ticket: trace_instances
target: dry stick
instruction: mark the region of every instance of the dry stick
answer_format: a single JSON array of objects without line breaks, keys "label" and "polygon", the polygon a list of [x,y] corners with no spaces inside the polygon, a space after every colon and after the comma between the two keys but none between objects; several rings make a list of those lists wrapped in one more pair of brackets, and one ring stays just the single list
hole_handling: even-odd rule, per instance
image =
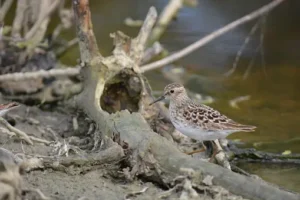
[{"label": "dry stick", "polygon": [[25,36],[25,40],[27,40],[33,37],[36,32],[40,27],[41,25],[47,17],[52,14],[61,2],[60,0],[55,0],[51,5],[47,11],[46,11],[42,14],[34,25],[31,29]]},{"label": "dry stick", "polygon": [[63,22],[62,15],[61,13],[63,12],[65,1],[63,0],[64,2],[61,3],[58,10],[59,10],[58,13],[59,11],[60,21],[61,21],[54,30],[52,36],[53,39],[56,39],[57,37],[63,29],[64,27]]},{"label": "dry stick", "polygon": [[158,42],[155,42],[152,46],[152,47],[147,48],[144,52],[144,54],[141,61],[141,64],[145,64],[155,57],[161,53],[165,50],[162,45]]},{"label": "dry stick", "polygon": [[260,45],[256,48],[254,57],[253,57],[248,65],[248,66],[243,76],[243,80],[246,80],[248,77],[252,68],[255,63],[256,59],[258,55],[257,55],[260,49],[261,49],[261,45]]},{"label": "dry stick", "polygon": [[0,22],[2,22],[4,18],[6,15],[6,14],[11,6],[13,2],[13,0],[6,0],[3,4],[3,5],[0,10]]},{"label": "dry stick", "polygon": [[170,0],[168,4],[160,15],[157,23],[155,27],[154,27],[148,40],[148,45],[152,45],[155,41],[158,41],[165,31],[165,30],[170,22],[178,12],[183,6],[183,0]]},{"label": "dry stick", "polygon": [[21,30],[25,17],[25,12],[27,8],[27,4],[25,0],[18,0],[17,3],[16,13],[14,18],[12,28],[11,35],[15,37],[17,36],[18,38],[21,34]]},{"label": "dry stick", "polygon": [[132,40],[130,52],[130,56],[136,63],[140,63],[141,60],[143,56],[147,40],[156,21],[157,17],[157,13],[154,7],[151,7],[146,17],[145,22],[142,26],[137,37]]},{"label": "dry stick", "polygon": [[0,117],[0,123],[1,123],[9,130],[13,132],[20,137],[20,138],[25,140],[28,144],[33,145],[33,143],[29,136],[24,132],[18,129],[17,129],[9,124],[4,118]]},{"label": "dry stick", "polygon": [[187,55],[211,41],[224,34],[240,25],[250,21],[270,11],[281,3],[286,0],[273,0],[272,2],[249,14],[217,30],[194,43],[188,46],[180,51],[169,56],[161,60],[145,65],[141,67],[141,71],[144,72],[158,68],[159,68],[175,61]]},{"label": "dry stick", "polygon": [[[49,71],[42,70],[33,72],[13,73],[2,75],[0,75],[0,82],[7,81],[19,81],[31,79],[44,78],[64,76],[75,76],[80,74],[80,68],[75,68],[72,67],[68,68],[47,70]],[[163,49],[160,44],[155,44],[152,50],[154,50],[153,55],[160,53]],[[70,41],[69,41],[66,48],[68,48],[78,43],[78,39],[76,38]],[[151,54],[149,53],[144,53],[147,57],[145,60],[147,60],[149,56],[153,56],[148,54]],[[61,50],[58,54],[62,53]],[[145,62],[143,59],[142,62]]]},{"label": "dry stick", "polygon": [[237,65],[243,52],[245,48],[249,42],[253,34],[255,33],[259,26],[260,22],[259,20],[251,29],[248,35],[244,41],[244,42],[240,49],[237,53],[236,57],[234,61],[233,66],[229,71],[224,74],[225,76],[229,76],[233,74],[237,68]]},{"label": "dry stick", "polygon": [[156,9],[154,7],[150,7],[149,11],[146,17],[145,22],[142,26],[137,37],[135,38],[137,41],[137,47],[135,48],[140,48],[144,49],[145,45],[153,27],[156,21],[157,15]]},{"label": "dry stick", "polygon": [[99,50],[95,36],[93,30],[93,26],[91,20],[91,13],[89,9],[89,1],[87,0],[74,0],[72,1],[74,13],[74,18],[76,26],[79,26],[83,28],[78,30],[77,36],[80,40],[79,41],[79,46],[80,52],[82,52],[86,51],[87,54],[83,56],[81,53],[81,61],[84,63],[89,63],[89,61],[95,58],[101,58],[102,56],[99,51]]},{"label": "dry stick", "polygon": [[43,200],[47,200],[52,199],[48,197],[43,194],[40,189],[26,189],[22,191],[29,192],[34,192],[38,194],[39,195],[39,199]]},{"label": "dry stick", "polygon": [[78,44],[78,38],[75,38],[73,39],[69,41],[68,41],[66,45],[61,47],[56,50],[56,56],[60,56],[70,48],[75,45]]},{"label": "dry stick", "polygon": [[265,28],[266,24],[267,16],[265,16],[262,21],[261,32],[260,37],[261,49],[260,54],[261,52],[261,62],[264,74],[266,75],[264,76],[267,76],[266,67],[265,54],[264,50],[264,46]]},{"label": "dry stick", "polygon": [[62,76],[75,76],[79,74],[80,72],[80,68],[66,68],[64,69],[57,69],[47,70],[49,71],[42,70],[34,72],[18,73],[14,73],[10,74],[0,75],[0,82],[7,81],[20,81],[30,79],[34,79],[44,77],[42,78],[47,78],[55,76],[55,77]]},{"label": "dry stick", "polygon": [[52,143],[53,142],[43,139],[32,136],[29,136],[30,139],[35,142],[42,143],[48,145]]},{"label": "dry stick", "polygon": [[0,41],[2,40],[3,30],[4,25],[3,24],[0,20]]}]

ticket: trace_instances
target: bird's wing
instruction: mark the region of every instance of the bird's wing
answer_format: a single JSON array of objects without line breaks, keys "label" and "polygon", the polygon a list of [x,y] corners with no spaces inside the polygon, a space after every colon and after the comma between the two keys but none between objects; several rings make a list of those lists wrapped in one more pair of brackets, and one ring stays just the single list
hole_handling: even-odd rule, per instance
[{"label": "bird's wing", "polygon": [[252,131],[257,127],[253,126],[252,126],[240,124],[236,122],[224,115],[210,107],[205,105],[201,105],[193,103],[192,103],[185,107],[183,114],[186,120],[190,122],[190,125],[199,126],[203,129],[208,131],[212,130],[216,130],[239,131],[246,131],[244,132]]}]

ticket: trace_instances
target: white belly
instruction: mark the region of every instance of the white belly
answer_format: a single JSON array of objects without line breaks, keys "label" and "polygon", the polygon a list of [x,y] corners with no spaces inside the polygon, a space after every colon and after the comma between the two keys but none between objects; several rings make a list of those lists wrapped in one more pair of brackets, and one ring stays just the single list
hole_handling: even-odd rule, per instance
[{"label": "white belly", "polygon": [[193,139],[201,141],[213,140],[225,138],[232,132],[218,131],[207,131],[200,128],[195,128],[184,126],[179,126],[178,124],[174,123],[173,123],[176,129],[182,133],[183,134]]}]

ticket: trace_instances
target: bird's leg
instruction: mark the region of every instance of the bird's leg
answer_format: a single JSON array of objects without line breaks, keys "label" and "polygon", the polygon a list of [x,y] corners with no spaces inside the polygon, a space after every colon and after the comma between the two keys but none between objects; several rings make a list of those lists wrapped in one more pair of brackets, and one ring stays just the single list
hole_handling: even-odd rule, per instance
[{"label": "bird's leg", "polygon": [[203,142],[201,142],[202,144],[202,148],[200,149],[189,152],[183,152],[188,155],[192,155],[196,153],[205,152],[207,149],[205,145],[204,146]]},{"label": "bird's leg", "polygon": [[217,138],[216,140],[212,141],[213,145],[213,153],[209,161],[210,162],[212,162],[215,157],[219,152],[223,151],[223,150]]}]

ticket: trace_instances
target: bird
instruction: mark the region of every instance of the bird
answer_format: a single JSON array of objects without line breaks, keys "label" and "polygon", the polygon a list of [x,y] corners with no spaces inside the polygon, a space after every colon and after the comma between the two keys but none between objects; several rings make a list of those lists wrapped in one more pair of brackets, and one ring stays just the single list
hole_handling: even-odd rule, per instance
[{"label": "bird", "polygon": [[10,102],[12,103],[0,104],[0,117],[4,116],[7,112],[15,108],[19,107],[19,104],[16,102]]},{"label": "bird", "polygon": [[[218,153],[223,150],[219,142],[219,139],[222,139],[235,132],[251,132],[255,130],[257,126],[248,125],[244,125],[237,122],[220,113],[220,112],[206,105],[198,103],[189,98],[186,90],[182,84],[176,83],[171,83],[164,88],[164,92],[162,96],[153,101],[150,105],[163,100],[167,98],[170,100],[169,109],[170,119],[175,128],[180,132],[185,135],[191,138],[199,141],[203,143],[205,141],[211,141],[213,145],[213,155],[211,156],[211,160]],[[206,151],[206,147],[204,144],[202,149],[187,153],[189,155],[200,152]]]}]

